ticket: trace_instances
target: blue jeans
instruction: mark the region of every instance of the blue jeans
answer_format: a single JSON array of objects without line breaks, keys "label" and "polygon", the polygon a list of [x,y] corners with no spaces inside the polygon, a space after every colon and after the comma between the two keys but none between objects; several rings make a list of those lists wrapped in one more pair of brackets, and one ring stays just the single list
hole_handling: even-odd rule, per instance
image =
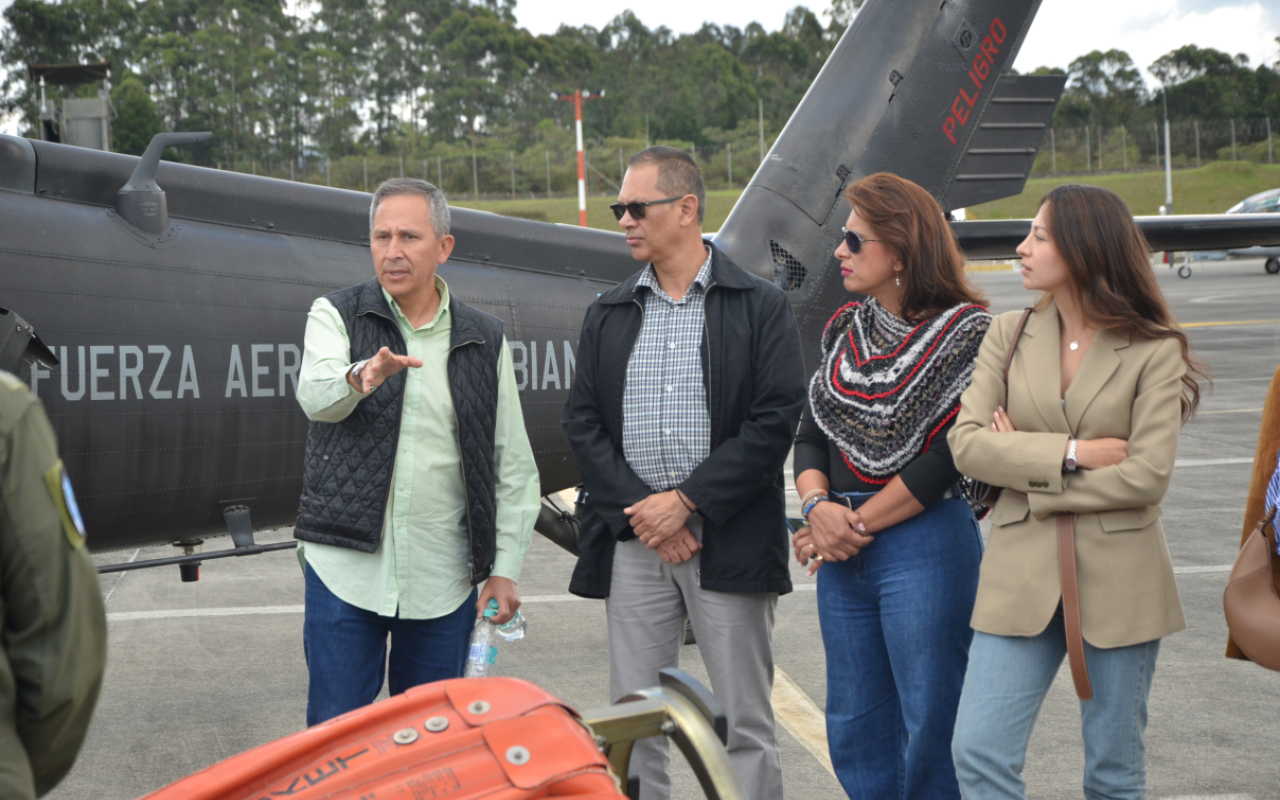
[{"label": "blue jeans", "polygon": [[[437,619],[411,620],[383,616],[353,606],[334,595],[311,568],[307,566],[305,581],[304,651],[309,674],[307,726],[315,725],[372,703],[382,688],[385,664],[390,693],[394,695],[421,684],[460,677],[463,673],[470,635],[475,622],[476,589],[456,611]],[[392,643],[389,661],[386,654],[388,633]]]},{"label": "blue jeans", "polygon": [[[1027,745],[1044,698],[1067,652],[1062,614],[1060,609],[1043,633],[1030,637],[1008,637],[976,632],[956,723],[953,753],[963,797],[969,800],[993,798],[1025,798],[1025,784],[1021,776]],[[1094,694],[1092,700],[1080,702],[1085,753],[1084,797],[1091,799],[1138,800],[1145,796],[1146,770],[1143,736],[1147,722],[1147,705],[1160,640],[1140,644],[1110,649],[1099,649],[1085,642],[1086,663]]]},{"label": "blue jeans", "polygon": [[[964,500],[953,498],[938,501],[918,515],[877,534],[873,542],[850,560],[825,563],[818,572],[818,609],[826,655],[827,675],[826,719],[830,753],[837,776],[851,800],[901,798],[959,798],[950,752],[951,734],[966,667],[972,631],[969,625],[975,598],[982,547],[978,525]],[[872,494],[847,495],[855,508]]]}]

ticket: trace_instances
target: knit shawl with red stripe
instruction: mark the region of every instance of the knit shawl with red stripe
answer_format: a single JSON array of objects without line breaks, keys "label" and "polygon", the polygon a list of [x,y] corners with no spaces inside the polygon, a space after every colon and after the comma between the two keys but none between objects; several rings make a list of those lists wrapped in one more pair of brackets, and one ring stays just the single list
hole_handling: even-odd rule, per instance
[{"label": "knit shawl with red stripe", "polygon": [[988,310],[976,305],[959,305],[916,326],[890,313],[873,298],[843,306],[828,322],[822,337],[822,362],[810,385],[810,402],[815,421],[842,453],[849,468],[866,483],[885,484],[914,458],[929,449],[934,437],[959,411],[961,394],[969,384],[979,347],[992,318]]}]

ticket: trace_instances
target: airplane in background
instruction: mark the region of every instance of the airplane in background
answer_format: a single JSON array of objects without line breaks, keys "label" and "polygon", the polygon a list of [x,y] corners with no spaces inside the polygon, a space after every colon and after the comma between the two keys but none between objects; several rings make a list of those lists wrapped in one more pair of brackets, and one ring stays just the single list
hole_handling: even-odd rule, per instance
[{"label": "airplane in background", "polygon": [[[159,161],[162,148],[208,134],[159,134],[142,159],[0,135],[0,323],[0,366],[26,379],[50,412],[95,552],[173,542],[183,555],[103,569],[178,563],[191,580],[199,561],[293,546],[254,544],[253,530],[291,524],[297,512],[307,421],[295,400],[306,314],[314,298],[371,278],[367,194]],[[841,192],[851,182],[877,171],[891,171],[925,186],[948,211],[1021,193],[1065,82],[1064,76],[1013,76],[1009,72],[1040,0],[868,0],[844,35],[713,241],[740,266],[786,289],[812,360],[823,325],[845,296],[834,253],[848,209]],[[452,209],[456,250],[440,271],[458,297],[504,321],[544,496],[574,487],[579,479],[558,419],[574,374],[579,325],[590,302],[638,268],[620,234]],[[1280,245],[1280,215],[1140,218],[1150,244],[1159,251]],[[1029,220],[954,222],[953,227],[969,258],[1009,258],[1029,229]],[[577,532],[573,514],[548,500],[538,521],[538,531],[573,551]],[[198,553],[202,538],[229,533],[234,548]]]}]

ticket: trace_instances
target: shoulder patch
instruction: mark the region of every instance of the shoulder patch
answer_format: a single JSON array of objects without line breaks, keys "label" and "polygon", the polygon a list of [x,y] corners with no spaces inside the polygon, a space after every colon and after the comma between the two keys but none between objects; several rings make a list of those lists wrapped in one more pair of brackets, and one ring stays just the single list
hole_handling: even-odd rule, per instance
[{"label": "shoulder patch", "polygon": [[65,473],[60,458],[45,474],[46,485],[59,512],[64,532],[73,548],[77,549],[83,546],[85,538],[85,528],[69,477]]}]

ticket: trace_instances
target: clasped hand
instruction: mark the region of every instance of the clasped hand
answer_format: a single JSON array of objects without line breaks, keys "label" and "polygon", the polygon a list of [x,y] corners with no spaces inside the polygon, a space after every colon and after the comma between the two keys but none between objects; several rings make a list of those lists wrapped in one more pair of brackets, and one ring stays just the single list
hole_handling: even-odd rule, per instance
[{"label": "clasped hand", "polygon": [[665,563],[680,563],[689,559],[701,549],[701,545],[686,524],[691,515],[689,509],[674,490],[654,494],[624,509],[637,536],[648,549],[655,550]]},{"label": "clasped hand", "polygon": [[820,555],[819,564],[823,561],[843,561],[856,555],[874,540],[866,531],[866,526],[859,513],[838,502],[824,501],[816,504],[810,511],[808,517],[809,526],[798,531],[793,538],[793,549],[799,564],[807,566],[810,558]]},{"label": "clasped hand", "polygon": [[[1098,469],[1119,464],[1128,457],[1127,440],[1109,437],[1087,440],[1078,438],[1076,456],[1078,468],[1087,470]],[[1000,433],[1017,431],[1006,411],[999,405],[993,413],[992,431]]]}]

